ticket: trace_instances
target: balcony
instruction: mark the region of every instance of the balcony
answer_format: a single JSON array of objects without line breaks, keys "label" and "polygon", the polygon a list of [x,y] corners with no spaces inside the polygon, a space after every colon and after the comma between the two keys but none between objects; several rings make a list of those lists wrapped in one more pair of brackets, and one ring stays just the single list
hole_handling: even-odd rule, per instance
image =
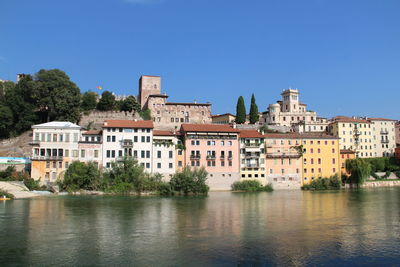
[{"label": "balcony", "polygon": [[206,159],[209,160],[215,160],[216,158],[216,156],[214,155],[207,155]]},{"label": "balcony", "polygon": [[246,163],[245,168],[259,168],[260,166],[260,165],[255,163],[253,164],[247,164]]},{"label": "balcony", "polygon": [[199,154],[191,154],[190,157],[191,160],[199,160],[201,157],[201,155]]},{"label": "balcony", "polygon": [[262,143],[245,143],[245,147],[248,148],[259,148],[261,144]]},{"label": "balcony", "polygon": [[384,144],[388,144],[389,142],[389,140],[381,140],[381,143]]},{"label": "balcony", "polygon": [[382,130],[381,129],[380,134],[384,135],[388,135],[389,134],[388,130]]},{"label": "balcony", "polygon": [[266,157],[269,158],[299,158],[300,156],[301,155],[297,152],[273,152],[269,153],[266,153]]},{"label": "balcony", "polygon": [[33,141],[29,142],[29,145],[34,146],[40,146],[40,141],[38,140],[31,140]]},{"label": "balcony", "polygon": [[63,156],[33,156],[32,155],[31,160],[44,161],[61,161],[63,160]]},{"label": "balcony", "polygon": [[131,148],[133,147],[133,143],[132,140],[122,140],[121,142],[121,146],[124,148]]},{"label": "balcony", "polygon": [[[260,154],[255,154],[251,153],[253,154],[245,154],[245,158],[247,159],[258,158],[260,157]],[[230,158],[232,158],[231,156]]]}]

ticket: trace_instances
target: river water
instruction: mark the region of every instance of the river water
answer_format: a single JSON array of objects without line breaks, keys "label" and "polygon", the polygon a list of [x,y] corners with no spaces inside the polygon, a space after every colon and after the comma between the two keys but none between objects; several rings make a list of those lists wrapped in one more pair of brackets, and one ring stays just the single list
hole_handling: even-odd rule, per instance
[{"label": "river water", "polygon": [[400,188],[381,188],[352,191],[326,192],[280,191],[269,193],[212,193],[207,197],[186,197],[163,198],[156,197],[76,196],[43,197],[35,199],[0,202],[0,266],[191,266],[287,266],[322,265],[326,266],[391,265],[400,265]]}]

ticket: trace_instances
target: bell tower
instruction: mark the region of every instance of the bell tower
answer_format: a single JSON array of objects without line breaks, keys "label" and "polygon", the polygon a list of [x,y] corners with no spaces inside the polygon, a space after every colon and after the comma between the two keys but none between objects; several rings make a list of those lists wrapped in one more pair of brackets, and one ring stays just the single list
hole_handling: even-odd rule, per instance
[{"label": "bell tower", "polygon": [[299,112],[299,91],[296,89],[287,89],[282,92],[282,111],[285,112]]}]

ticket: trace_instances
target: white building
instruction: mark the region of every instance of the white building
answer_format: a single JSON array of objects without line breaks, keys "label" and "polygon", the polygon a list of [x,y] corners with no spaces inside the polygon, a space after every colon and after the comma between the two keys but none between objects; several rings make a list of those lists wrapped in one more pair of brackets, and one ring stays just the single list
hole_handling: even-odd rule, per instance
[{"label": "white building", "polygon": [[153,168],[153,172],[162,174],[165,180],[169,180],[176,171],[176,152],[177,154],[176,146],[178,143],[178,138],[176,132],[170,131],[166,131],[154,130],[153,135],[153,165],[152,163]]},{"label": "white building", "polygon": [[132,156],[137,159],[140,164],[144,167],[147,172],[153,172],[152,159],[153,129],[153,121],[110,120],[106,120],[103,125],[102,138],[103,141],[102,162],[103,167],[110,168],[112,162],[123,159],[126,156]]},{"label": "white building", "polygon": [[270,104],[267,111],[263,113],[264,122],[267,124],[285,126],[291,126],[298,123],[303,122],[309,124],[317,120],[317,116],[316,112],[310,111],[307,110],[307,105],[299,101],[299,91],[296,89],[287,89],[282,92],[282,100],[277,102],[276,104]]},{"label": "white building", "polygon": [[395,122],[397,121],[383,118],[367,118],[372,123],[373,141],[373,149],[374,157],[389,157],[394,156],[396,146],[395,129]]},{"label": "white building", "polygon": [[60,179],[71,162],[75,160],[79,160],[79,149],[80,133],[81,127],[70,122],[64,122],[55,121],[32,126],[33,132],[33,140],[30,144],[33,146],[32,153],[32,158],[31,177],[44,183],[51,182],[55,182],[59,177]]}]

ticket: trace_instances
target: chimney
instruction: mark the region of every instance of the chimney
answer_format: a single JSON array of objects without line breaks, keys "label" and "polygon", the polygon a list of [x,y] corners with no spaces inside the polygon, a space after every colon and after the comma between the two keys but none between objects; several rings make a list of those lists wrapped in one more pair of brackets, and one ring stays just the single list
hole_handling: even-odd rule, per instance
[{"label": "chimney", "polygon": [[233,129],[236,129],[237,127],[235,121],[232,125]]}]

